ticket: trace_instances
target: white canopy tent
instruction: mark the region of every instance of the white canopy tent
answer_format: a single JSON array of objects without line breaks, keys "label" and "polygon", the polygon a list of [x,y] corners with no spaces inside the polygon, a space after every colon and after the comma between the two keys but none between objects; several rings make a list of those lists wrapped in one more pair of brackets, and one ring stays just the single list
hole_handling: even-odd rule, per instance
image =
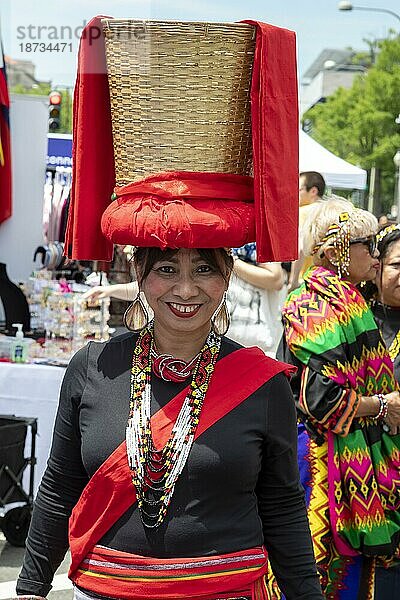
[{"label": "white canopy tent", "polygon": [[300,171],[316,171],[322,174],[325,179],[327,186],[336,189],[353,189],[364,190],[366,187],[367,175],[366,171],[349,163],[333,154],[309,136],[304,131],[300,130],[299,143],[299,161]]}]

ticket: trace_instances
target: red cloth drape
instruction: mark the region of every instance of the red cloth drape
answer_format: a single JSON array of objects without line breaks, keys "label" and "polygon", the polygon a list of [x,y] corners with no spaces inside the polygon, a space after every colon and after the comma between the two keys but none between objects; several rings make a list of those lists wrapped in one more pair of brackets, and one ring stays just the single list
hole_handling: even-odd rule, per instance
[{"label": "red cloth drape", "polygon": [[7,84],[6,70],[2,45],[0,39],[0,50],[1,54],[0,59],[1,66],[0,71],[0,224],[12,215],[12,180],[11,157],[10,129],[9,120],[9,113],[10,103]]},{"label": "red cloth drape", "polygon": [[[256,45],[251,93],[254,173],[254,198],[256,237],[258,257],[259,262],[291,260],[297,257],[298,221],[298,116],[295,34],[287,30],[258,22],[247,21],[257,27]],[[101,216],[111,200],[111,194],[115,179],[109,95],[104,54],[104,41],[102,36],[93,43],[90,31],[101,26],[100,16],[90,21],[83,33],[79,50],[78,73],[74,102],[73,182],[70,211],[66,239],[66,251],[69,258],[85,259],[110,260],[112,255],[112,243],[105,239],[100,226]],[[100,71],[93,72],[93,62]]]},{"label": "red cloth drape", "polygon": [[66,235],[65,252],[68,257],[83,260],[113,260],[113,244],[102,235],[100,222],[103,213],[110,201],[115,183],[115,175],[110,102],[105,55],[105,47],[101,19],[106,17],[97,16],[89,22],[82,33],[78,57],[78,70],[74,93],[73,114],[73,165],[71,197]]},{"label": "red cloth drape", "polygon": [[298,99],[296,53],[296,37],[294,32],[256,21],[247,20],[244,22],[257,26],[257,32],[251,95],[252,132],[253,146],[255,219],[256,223],[257,258],[259,262],[275,261],[290,261],[298,257],[298,183],[299,169],[298,146]]},{"label": "red cloth drape", "polygon": [[[136,496],[126,455],[125,440],[100,467],[89,481],[71,515],[69,531],[69,539],[71,554],[71,563],[69,575],[72,579],[81,562],[86,555],[110,528],[136,500]],[[289,374],[296,370],[291,366],[268,357],[257,347],[239,349],[217,362],[204,403],[195,436],[197,438],[217,421],[247,398],[265,382],[278,373],[283,372]],[[161,448],[165,445],[174,424],[187,392],[187,387],[151,418],[153,438],[156,447]]]}]

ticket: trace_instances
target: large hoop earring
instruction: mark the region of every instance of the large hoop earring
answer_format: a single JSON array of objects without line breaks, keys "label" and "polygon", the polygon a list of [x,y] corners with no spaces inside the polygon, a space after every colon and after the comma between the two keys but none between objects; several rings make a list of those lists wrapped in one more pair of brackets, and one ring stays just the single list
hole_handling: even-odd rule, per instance
[{"label": "large hoop earring", "polygon": [[131,331],[135,332],[139,332],[147,326],[149,322],[149,318],[148,313],[144,304],[141,298],[141,294],[140,289],[138,293],[134,300],[127,309],[124,314],[123,320],[125,327]]},{"label": "large hoop earring", "polygon": [[211,319],[212,328],[215,334],[222,336],[226,334],[229,328],[231,320],[229,314],[226,300],[227,296],[227,291],[225,291],[221,302],[217,308]]}]

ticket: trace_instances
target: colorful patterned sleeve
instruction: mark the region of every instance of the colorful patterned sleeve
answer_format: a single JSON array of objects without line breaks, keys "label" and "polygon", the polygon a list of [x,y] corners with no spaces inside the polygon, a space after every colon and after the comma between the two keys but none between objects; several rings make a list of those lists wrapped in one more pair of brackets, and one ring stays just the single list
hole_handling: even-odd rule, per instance
[{"label": "colorful patterned sleeve", "polygon": [[301,385],[298,400],[298,407],[302,412],[308,416],[311,422],[319,431],[330,430],[334,433],[341,436],[346,436],[349,432],[352,421],[356,414],[361,400],[361,395],[357,394],[354,389],[342,387],[328,377],[309,368],[311,367],[304,367],[301,378]]}]

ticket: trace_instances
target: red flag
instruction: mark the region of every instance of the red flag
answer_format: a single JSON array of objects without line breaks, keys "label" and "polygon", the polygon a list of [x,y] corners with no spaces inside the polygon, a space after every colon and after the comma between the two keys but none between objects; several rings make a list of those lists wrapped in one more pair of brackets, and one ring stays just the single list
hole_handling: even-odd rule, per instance
[{"label": "red flag", "polygon": [[7,83],[6,70],[5,66],[3,48],[0,40],[0,133],[0,223],[4,221],[11,216],[12,212],[11,181],[11,156],[10,139],[9,110],[10,104]]}]

